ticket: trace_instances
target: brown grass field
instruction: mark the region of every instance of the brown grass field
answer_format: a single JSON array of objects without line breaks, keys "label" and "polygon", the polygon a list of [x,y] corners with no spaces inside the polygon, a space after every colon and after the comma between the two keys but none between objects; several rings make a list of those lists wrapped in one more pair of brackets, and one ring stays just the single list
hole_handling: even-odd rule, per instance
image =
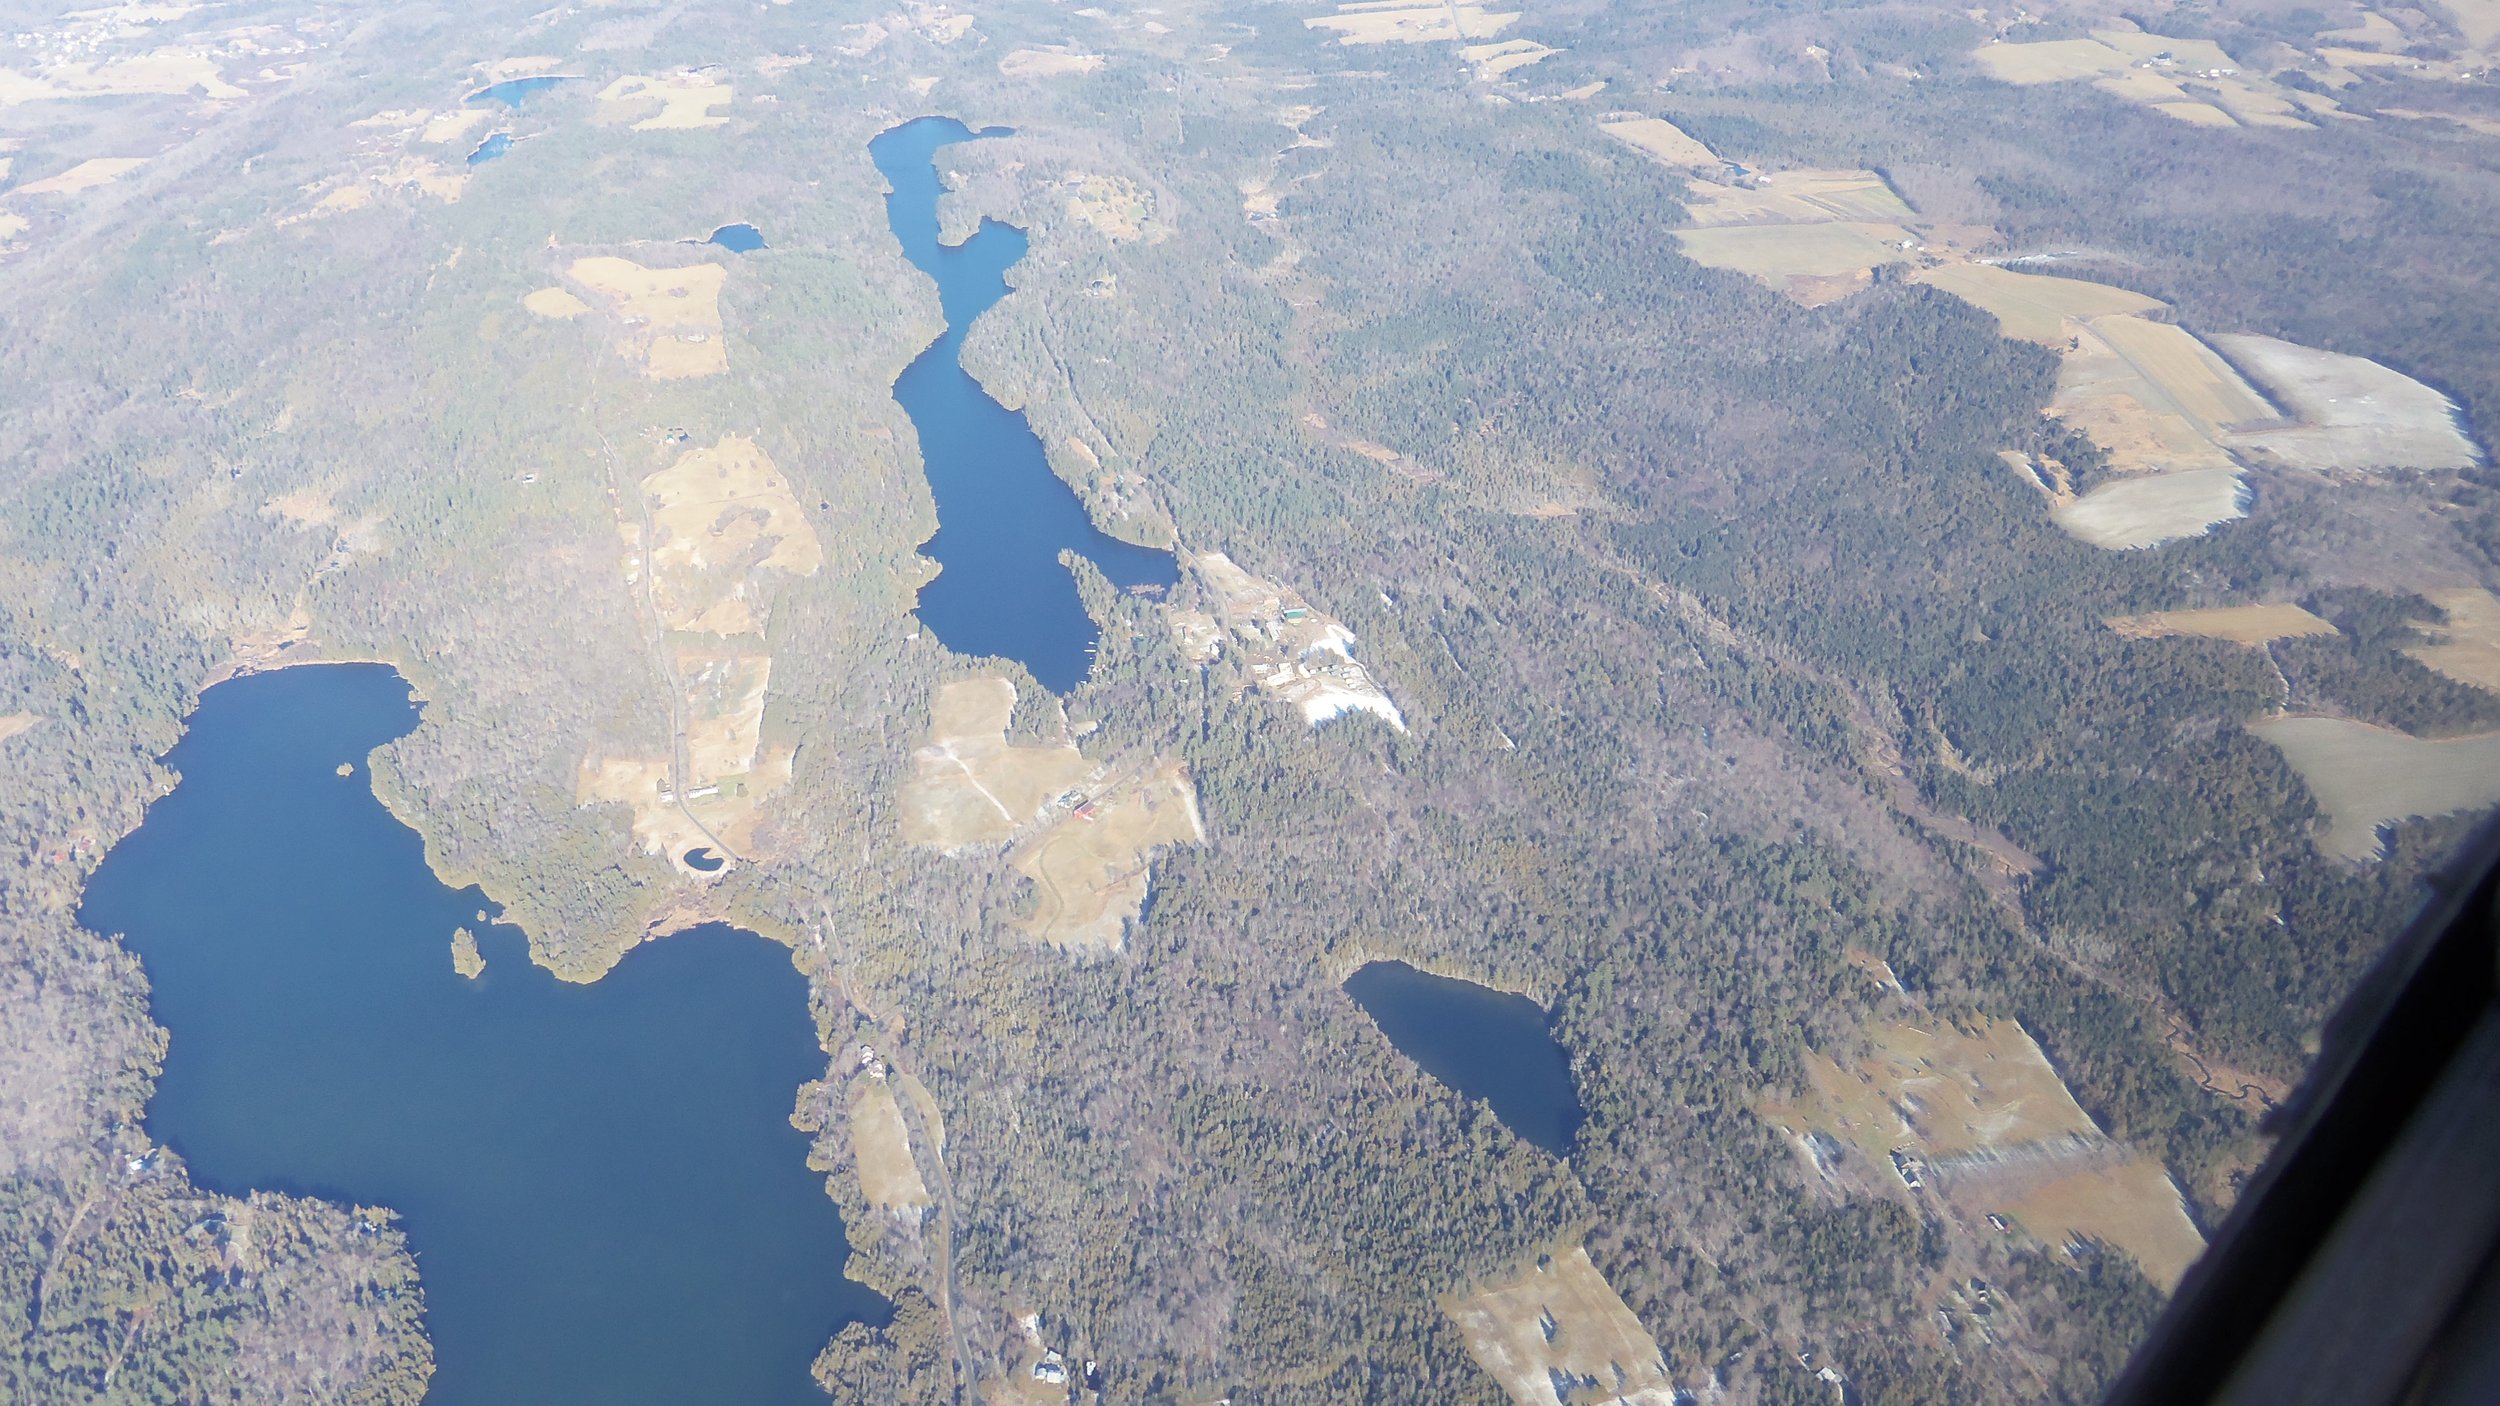
[{"label": "brown grass field", "polygon": [[2480,587],[2426,591],[2423,596],[2446,615],[2444,625],[2422,627],[2425,642],[2407,648],[2406,652],[2429,667],[2460,682],[2500,694],[2500,598]]},{"label": "brown grass field", "polygon": [[1670,167],[1717,170],[1722,164],[1719,158],[1705,145],[1687,134],[1667,120],[1649,116],[1623,115],[1601,119],[1600,126],[1607,134],[1627,143]]},{"label": "brown grass field", "polygon": [[1836,221],[1868,223],[1910,221],[1916,213],[1873,171],[1816,169],[1784,171],[1760,177],[1756,186],[1734,186],[1699,180],[1688,182],[1687,212],[1693,224],[1703,227],[1744,224],[1788,224]]},{"label": "brown grass field", "polygon": [[1906,229],[1888,224],[1828,222],[1790,225],[1734,225],[1678,231],[1676,236],[1687,257],[1707,266],[1728,269],[1751,276],[1808,307],[1832,301],[1865,286],[1876,266],[1907,261],[1911,255],[1900,246],[1916,242]]},{"label": "brown grass field", "polygon": [[539,317],[564,321],[590,313],[592,308],[571,292],[560,287],[549,287],[536,290],[526,295],[522,301],[526,310]]},{"label": "brown grass field", "polygon": [[1560,51],[1527,39],[1513,39],[1494,43],[1471,45],[1462,48],[1461,55],[1473,68],[1479,81],[1491,82],[1519,69],[1533,65]]},{"label": "brown grass field", "polygon": [[637,113],[651,113],[630,123],[633,131],[691,130],[726,126],[727,114],[713,109],[726,109],[733,100],[732,86],[707,76],[687,74],[666,76],[630,75],[616,79],[597,95],[600,114],[609,120],[623,120]]},{"label": "brown grass field", "polygon": [[1144,908],[1151,855],[1162,846],[1202,843],[1204,832],[1188,770],[1178,762],[1159,761],[1138,775],[1123,777],[1059,820],[1016,854],[1011,863],[1037,885],[1037,905],[1024,927],[1039,939],[1057,946],[1117,949],[1127,926]]},{"label": "brown grass field", "polygon": [[2215,353],[2177,326],[2124,315],[2099,317],[2077,329],[2074,346],[2062,359],[2051,412],[2107,450],[2111,467],[2127,472],[2234,469],[2236,462],[2218,440],[2233,425],[2268,421],[2273,410]]},{"label": "brown grass field", "polygon": [[2109,315],[2154,312],[2166,306],[2157,299],[2110,285],[2062,277],[2024,273],[1988,264],[1960,263],[1921,270],[1913,278],[1969,302],[1996,317],[2006,337],[2065,348],[2077,331],[2069,324]]},{"label": "brown grass field", "polygon": [[2129,29],[2097,29],[2090,38],[2021,43],[1991,42],[1972,53],[1979,66],[2003,82],[2025,85],[2090,79],[2099,90],[2193,125],[2217,127],[2253,126],[2304,129],[2314,126],[2308,115],[2337,112],[2340,105],[2324,95],[2289,89],[2254,74],[2239,72],[2240,63],[2212,41],[2151,34]]},{"label": "brown grass field", "polygon": [[590,256],[573,262],[568,276],[602,298],[619,319],[616,347],[620,354],[641,364],[645,374],[654,379],[678,379],[709,376],[728,369],[717,298],[728,274],[725,266],[708,262],[675,269],[651,269],[619,256]]},{"label": "brown grass field", "polygon": [[[1469,1353],[1519,1406],[1565,1406],[1555,1387],[1555,1373],[1601,1382],[1607,1387],[1606,1402],[1642,1406],[1670,1406],[1679,1399],[1658,1344],[1592,1262],[1583,1246],[1544,1256],[1515,1275],[1469,1294],[1444,1296],[1440,1306],[1460,1331]],[[1550,1338],[1543,1328],[1548,1320],[1555,1326]]]},{"label": "brown grass field", "polygon": [[1084,782],[1095,769],[1073,745],[1011,747],[1005,738],[1016,696],[1015,686],[1005,678],[985,677],[943,684],[933,694],[930,742],[913,755],[914,776],[902,789],[902,828],[906,841],[950,851],[974,845],[1005,842],[1061,795]]},{"label": "brown grass field", "polygon": [[22,713],[0,715],[0,742],[4,742],[28,731],[42,721],[38,715]]},{"label": "brown grass field", "polygon": [[2115,632],[2125,637],[2149,639],[2183,636],[2217,639],[2252,647],[2278,639],[2338,634],[2334,625],[2291,602],[2272,603],[2157,612],[2111,618],[2104,623]]},{"label": "brown grass field", "polygon": [[94,158],[82,162],[51,177],[16,187],[10,194],[25,196],[43,195],[60,196],[75,195],[113,182],[146,162],[146,158]]},{"label": "brown grass field", "polygon": [[906,1126],[892,1088],[883,1080],[862,1079],[860,1091],[850,1105],[850,1127],[862,1194],[871,1205],[890,1210],[906,1210],[933,1204],[913,1156]]},{"label": "brown grass field", "polygon": [[760,628],[748,595],[754,573],[766,571],[795,576],[812,576],[823,562],[822,546],[788,484],[768,455],[751,439],[732,434],[713,446],[686,451],[668,468],[647,476],[640,484],[655,537],[648,557],[655,600],[666,628],[727,635],[752,633]]},{"label": "brown grass field", "polygon": [[2128,1253],[2156,1286],[2170,1291],[2204,1249],[2204,1240],[2187,1214],[2180,1191],[2158,1162],[2135,1157],[2112,1166],[2085,1165],[2043,1178],[2010,1177],[2005,1180],[2031,1184],[2005,1188],[1975,1187],[1965,1200],[2008,1218],[2031,1237],[2053,1247],[2082,1236],[2103,1241]]},{"label": "brown grass field", "polygon": [[2318,842],[2324,852],[2358,863],[2374,861],[2382,854],[2381,831],[2388,824],[2407,819],[2436,817],[2482,808],[2500,800],[2500,733],[2430,740],[2342,718],[2285,715],[2252,723],[2249,731],[2280,749],[2331,822]]}]

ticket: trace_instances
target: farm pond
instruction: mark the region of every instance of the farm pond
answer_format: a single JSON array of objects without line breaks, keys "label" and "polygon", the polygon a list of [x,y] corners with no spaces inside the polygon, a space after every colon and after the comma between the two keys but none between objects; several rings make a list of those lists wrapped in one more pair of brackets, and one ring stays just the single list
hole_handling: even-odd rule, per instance
[{"label": "farm pond", "polygon": [[[886,1318],[886,1302],[842,1275],[846,1230],[789,1117],[794,1089],[824,1072],[802,978],[781,947],[718,924],[637,948],[597,983],[570,985],[530,962],[522,932],[491,920],[480,892],[445,888],[428,868],[420,840],[376,799],[366,756],[416,725],[409,686],[385,665],[318,665],[244,677],[209,689],[168,761],[182,779],[101,864],[79,915],[92,930],[120,935],[144,964],[170,1045],[146,1120],[151,1136],[183,1156],[198,1183],[227,1194],[277,1190],[396,1210],[419,1262],[436,1362],[430,1406],[500,1406],[551,1401],[822,1403],[809,1363],[840,1325]],[[474,980],[455,973],[451,942],[471,928],[487,965]]]}]

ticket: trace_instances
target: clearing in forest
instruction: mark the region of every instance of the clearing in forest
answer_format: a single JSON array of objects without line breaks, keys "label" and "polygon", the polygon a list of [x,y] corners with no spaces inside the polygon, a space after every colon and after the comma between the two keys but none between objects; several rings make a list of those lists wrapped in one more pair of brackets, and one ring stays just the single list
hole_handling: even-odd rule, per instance
[{"label": "clearing in forest", "polygon": [[1149,886],[1148,868],[1155,852],[1171,845],[1203,843],[1204,831],[1188,769],[1178,761],[1160,760],[1140,770],[1092,788],[1039,836],[1020,849],[1010,862],[1036,885],[1036,907],[1022,925],[1039,939],[1057,946],[1117,949],[1129,924],[1142,913]]},{"label": "clearing in forest", "polygon": [[1493,13],[1478,5],[1451,3],[1417,3],[1413,0],[1361,0],[1340,6],[1336,14],[1305,19],[1306,28],[1336,32],[1343,46],[1394,42],[1407,43],[1491,39],[1522,17],[1519,12]]},{"label": "clearing in forest", "polygon": [[2445,614],[2445,624],[2419,627],[2425,642],[2407,647],[2405,652],[2430,668],[2462,683],[2500,694],[2500,598],[2481,587],[2425,591],[2423,597]]},{"label": "clearing in forest", "polygon": [[1956,263],[1923,270],[1912,277],[1970,303],[1997,318],[2005,336],[2065,349],[2076,336],[2075,323],[2116,314],[2137,314],[2161,310],[2166,305],[2149,296],[2110,285],[2064,277],[2025,273],[1990,264]]},{"label": "clearing in forest", "polygon": [[905,841],[949,851],[1007,840],[1059,798],[1091,778],[1096,768],[1073,745],[1013,746],[1006,737],[1016,698],[1015,684],[1004,678],[984,677],[942,684],[933,696],[930,741],[913,755],[913,776],[902,789],[902,825]]},{"label": "clearing in forest", "polygon": [[2218,347],[2265,386],[2300,423],[2288,427],[2256,429],[2233,435],[2226,441],[2237,448],[2257,451],[2289,465],[2310,470],[2360,472],[2401,468],[2459,470],[2480,464],[2482,453],[2462,429],[2457,405],[2441,392],[2374,361],[2254,335],[2220,335],[2213,339]]},{"label": "clearing in forest", "polygon": [[1757,176],[1758,184],[1743,186],[1696,180],[1688,183],[1687,212],[1697,226],[1816,223],[1825,221],[1894,222],[1914,220],[1915,214],[1877,172],[1862,170],[1804,169]]},{"label": "clearing in forest", "polygon": [[1461,55],[1473,68],[1479,81],[1493,82],[1518,69],[1535,64],[1560,51],[1531,40],[1513,39],[1493,43],[1470,45],[1462,48]]},{"label": "clearing in forest", "polygon": [[1468,1295],[1445,1295],[1440,1306],[1460,1331],[1468,1351],[1519,1406],[1567,1406],[1563,1391],[1571,1391],[1570,1401],[1591,1400],[1574,1388],[1593,1383],[1604,1393],[1602,1400],[1627,1406],[1671,1406],[1679,1397],[1658,1344],[1592,1262],[1583,1246],[1543,1256],[1517,1274]]},{"label": "clearing in forest", "polygon": [[1221,552],[1206,552],[1186,558],[1209,611],[1169,610],[1176,642],[1186,657],[1204,667],[1230,647],[1245,655],[1249,684],[1294,705],[1312,727],[1352,713],[1371,713],[1401,732],[1406,731],[1401,713],[1369,670],[1354,657],[1356,637],[1333,617],[1312,607],[1299,593],[1278,582],[1253,576]]},{"label": "clearing in forest", "polygon": [[1612,136],[1631,145],[1667,165],[1680,168],[1715,170],[1723,165],[1722,160],[1705,145],[1665,119],[1635,114],[1612,114],[1600,120],[1601,129]]},{"label": "clearing in forest", "polygon": [[526,310],[542,318],[564,320],[582,316],[592,311],[590,306],[568,290],[558,287],[547,287],[530,292],[522,300]]},{"label": "clearing in forest", "polygon": [[43,719],[37,715],[22,712],[0,716],[0,743],[29,731]]},{"label": "clearing in forest", "polygon": [[2280,639],[2338,634],[2335,625],[2290,602],[2165,611],[2110,618],[2104,623],[2121,637],[2146,639],[2191,636],[2254,646]]},{"label": "clearing in forest", "polygon": [[2280,749],[2331,823],[2318,842],[2324,852],[2362,864],[2382,856],[2381,830],[2404,819],[2438,817],[2481,808],[2500,800],[2500,733],[2433,740],[2343,718],[2286,715],[2251,723],[2249,731]]},{"label": "clearing in forest", "polygon": [[168,47],[137,56],[95,63],[63,63],[46,66],[38,76],[0,69],[0,107],[31,101],[138,95],[196,95],[211,99],[247,98],[247,91],[224,80],[216,57],[199,50]]},{"label": "clearing in forest", "polygon": [[17,187],[9,193],[15,195],[75,195],[110,183],[145,163],[146,158],[94,158],[82,162],[54,176]]},{"label": "clearing in forest", "polygon": [[2052,521],[2070,534],[2089,544],[2111,550],[2146,548],[2170,541],[2200,536],[2218,524],[2246,516],[2247,492],[2238,471],[2230,467],[2120,477],[2052,510]]},{"label": "clearing in forest", "polygon": [[1878,1021],[1866,1027],[1866,1051],[1847,1064],[1822,1053],[1808,1053],[1804,1097],[1765,1104],[1764,1117],[1791,1135],[1820,1174],[1836,1177],[1843,1151],[1857,1154],[1851,1170],[1858,1180],[1959,1212],[1967,1225],[2000,1215],[2049,1246],[2080,1237],[2104,1241],[2128,1252],[2156,1283],[2168,1288],[2202,1249],[2203,1239],[2185,1213],[2183,1198],[2160,1165],[2105,1137],[2076,1101],[2030,1035],[2013,1020],[1983,1020],[1967,1030],[1929,1015],[1921,1021]]},{"label": "clearing in forest", "polygon": [[731,86],[703,73],[684,73],[664,76],[630,75],[616,79],[597,95],[600,115],[609,120],[622,120],[637,113],[651,113],[631,123],[631,130],[643,131],[704,129],[727,125],[727,114],[713,110],[727,108],[734,98]]},{"label": "clearing in forest", "polygon": [[1081,52],[1065,47],[1025,48],[1012,51],[998,62],[998,71],[1006,77],[1048,77],[1088,74],[1102,69],[1107,62],[1103,55]]},{"label": "clearing in forest", "polygon": [[718,299],[728,273],[722,264],[706,262],[678,268],[649,268],[617,256],[591,256],[574,261],[568,276],[604,299],[619,323],[615,343],[618,353],[641,364],[646,375],[655,379],[679,379],[714,375],[728,369]]},{"label": "clearing in forest", "polygon": [[887,1210],[910,1210],[933,1204],[914,1159],[908,1132],[892,1088],[884,1079],[864,1078],[850,1106],[850,1125],[855,1160],[863,1195],[870,1204]]},{"label": "clearing in forest", "polygon": [[2232,468],[2237,465],[2220,441],[2234,429],[2258,427],[2277,420],[2275,411],[2227,362],[2179,326],[2123,315],[2096,318],[2076,329],[2074,348],[2063,357],[2050,412],[2106,449],[2111,467],[2124,472]]},{"label": "clearing in forest", "polygon": [[1874,267],[1908,261],[1918,241],[1906,230],[1895,224],[1839,222],[1779,225],[1733,225],[1677,231],[1685,256],[1703,265],[1745,273],[1807,306],[1818,306],[1850,295],[1868,284]]}]

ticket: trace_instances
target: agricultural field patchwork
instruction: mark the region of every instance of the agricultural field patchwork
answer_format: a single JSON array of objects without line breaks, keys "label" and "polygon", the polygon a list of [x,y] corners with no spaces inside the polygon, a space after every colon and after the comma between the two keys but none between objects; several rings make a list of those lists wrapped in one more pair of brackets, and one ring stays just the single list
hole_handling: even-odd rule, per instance
[{"label": "agricultural field patchwork", "polygon": [[2130,638],[2153,639],[2183,636],[2214,639],[2255,647],[2277,639],[2337,635],[2336,626],[2292,602],[2273,603],[2167,611],[2111,618],[2104,623],[2117,634]]},{"label": "agricultural field patchwork", "polygon": [[1640,1406],[1671,1406],[1680,1399],[1656,1341],[1595,1266],[1583,1246],[1543,1256],[1517,1274],[1469,1294],[1445,1296],[1440,1306],[1460,1331],[1470,1354],[1519,1406],[1565,1406],[1585,1400]]},{"label": "agricultural field patchwork", "polygon": [[1908,230],[1893,224],[1820,222],[1779,225],[1762,224],[1730,225],[1678,231],[1676,236],[1686,257],[1704,265],[1747,274],[1809,307],[1844,298],[1869,284],[1873,268],[1910,261],[1918,240]]},{"label": "agricultural field patchwork", "polygon": [[1419,4],[1412,0],[1361,0],[1339,6],[1336,14],[1305,18],[1306,28],[1338,34],[1338,44],[1352,45],[1493,39],[1521,18],[1520,12],[1493,12],[1474,4]]},{"label": "agricultural field patchwork", "polygon": [[630,75],[616,79],[598,94],[599,111],[608,120],[630,120],[631,131],[692,130],[725,126],[729,120],[724,110],[733,102],[733,87],[706,72],[690,72],[659,76]]},{"label": "agricultural field patchwork", "polygon": [[1016,686],[1005,678],[985,677],[942,684],[933,695],[930,741],[913,754],[913,776],[902,791],[902,830],[908,842],[948,851],[1008,841],[1060,797],[1096,777],[1096,767],[1072,745],[1010,746],[1006,735],[1016,701]]},{"label": "agricultural field patchwork", "polygon": [[699,378],[726,371],[728,363],[717,299],[728,273],[722,264],[706,262],[678,268],[651,268],[617,256],[594,256],[577,259],[567,271],[570,278],[603,300],[613,318],[615,350],[653,379]]},{"label": "agricultural field patchwork", "polygon": [[2286,715],[2249,724],[2250,732],[2280,749],[2330,823],[2317,842],[2324,852],[2355,863],[2373,862],[2383,854],[2382,830],[2390,824],[2414,818],[2433,818],[2487,807],[2500,800],[2500,733],[2433,740],[2343,718]]},{"label": "agricultural field patchwork", "polygon": [[2089,38],[2028,42],[1992,42],[1973,52],[1974,59],[1988,74],[2008,84],[2025,85],[2088,80],[2099,90],[2189,124],[2217,128],[2249,127],[2310,128],[2327,115],[2343,115],[2332,97],[2284,86],[2264,76],[2241,71],[2240,64],[2211,40],[2183,39],[2115,28],[2095,31]]},{"label": "agricultural field patchwork", "polygon": [[53,176],[18,186],[8,193],[18,196],[67,196],[79,194],[111,183],[146,163],[146,158],[121,157],[117,158],[96,158],[83,161]]},{"label": "agricultural field patchwork", "polygon": [[1835,221],[1867,223],[1911,221],[1916,214],[1877,173],[1864,170],[1805,169],[1758,175],[1756,185],[1734,185],[1698,180],[1688,182],[1687,214],[1695,225],[1704,227],[1741,224],[1790,224]]},{"label": "agricultural field patchwork", "polygon": [[1686,169],[1715,170],[1723,165],[1722,160],[1705,145],[1665,119],[1631,114],[1613,114],[1599,120],[1601,130],[1669,166]]},{"label": "agricultural field patchwork", "polygon": [[1913,278],[1966,301],[1997,318],[2005,337],[2036,342],[2064,351],[2074,342],[2081,324],[2100,317],[2157,312],[2166,308],[2158,299],[2111,285],[2051,275],[2033,274],[1984,263],[1948,263],[1920,270]]},{"label": "agricultural field patchwork", "polygon": [[2128,1253],[2156,1283],[2168,1288],[2204,1246],[2178,1191],[2160,1164],[2105,1136],[2079,1105],[2031,1036],[2013,1020],[1984,1020],[1966,1030],[1921,1012],[1917,1020],[1876,1021],[1864,1031],[1865,1051],[1846,1063],[1825,1053],[1809,1053],[1803,1097],[1764,1104],[1763,1116],[1790,1135],[1819,1174],[1848,1186],[1919,1199],[1954,1213],[1975,1233],[1993,1217],[2053,1248],[2079,1238],[2103,1241]]}]

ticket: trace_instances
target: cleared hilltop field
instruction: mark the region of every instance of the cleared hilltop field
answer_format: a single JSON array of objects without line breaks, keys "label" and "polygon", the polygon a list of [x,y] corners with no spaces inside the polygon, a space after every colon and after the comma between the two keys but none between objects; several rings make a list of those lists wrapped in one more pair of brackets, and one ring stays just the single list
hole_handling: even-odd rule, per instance
[{"label": "cleared hilltop field", "polygon": [[576,260],[567,271],[569,277],[604,301],[611,315],[615,350],[653,380],[704,378],[727,370],[728,364],[718,301],[728,271],[720,264],[707,262],[679,268],[651,268],[619,256],[593,256]]},{"label": "cleared hilltop field", "polygon": [[1921,270],[1913,278],[1967,301],[1996,317],[2007,337],[2038,342],[2064,351],[2076,334],[2076,324],[2107,316],[2156,312],[2166,306],[2155,298],[2111,285],[2051,275],[2032,274],[1983,263],[1952,263]]},{"label": "cleared hilltop field", "polygon": [[2183,636],[2215,639],[2254,647],[2278,639],[2336,635],[2336,626],[2294,603],[2270,603],[2157,612],[2108,619],[2107,626],[2124,637],[2150,639]]},{"label": "cleared hilltop field", "polygon": [[2354,863],[2375,861],[2383,854],[2382,830],[2391,823],[2479,809],[2500,801],[2500,734],[2428,740],[2345,718],[2286,715],[2249,724],[2250,732],[2280,749],[2331,822],[2317,841],[2323,851]]},{"label": "cleared hilltop field", "polygon": [[1600,1383],[1607,1402],[1633,1406],[1671,1406],[1682,1399],[1657,1343],[1593,1263],[1584,1246],[1542,1255],[1515,1275],[1468,1294],[1445,1296],[1441,1308],[1462,1333],[1468,1351],[1518,1406],[1568,1406],[1584,1399],[1577,1383]]},{"label": "cleared hilltop field", "polygon": [[1006,736],[1016,700],[1016,687],[1005,678],[988,677],[955,681],[938,687],[932,700],[929,742],[913,754],[913,776],[902,792],[902,831],[908,842],[951,851],[975,845],[1003,842],[1041,813],[1055,798],[1089,778],[1096,769],[1073,745],[1012,746]]},{"label": "cleared hilltop field", "polygon": [[2445,618],[2442,625],[2422,627],[2424,642],[2406,648],[2407,654],[2448,677],[2489,692],[2500,693],[2500,597],[2479,587],[2428,591],[2423,596],[2442,611]]}]

